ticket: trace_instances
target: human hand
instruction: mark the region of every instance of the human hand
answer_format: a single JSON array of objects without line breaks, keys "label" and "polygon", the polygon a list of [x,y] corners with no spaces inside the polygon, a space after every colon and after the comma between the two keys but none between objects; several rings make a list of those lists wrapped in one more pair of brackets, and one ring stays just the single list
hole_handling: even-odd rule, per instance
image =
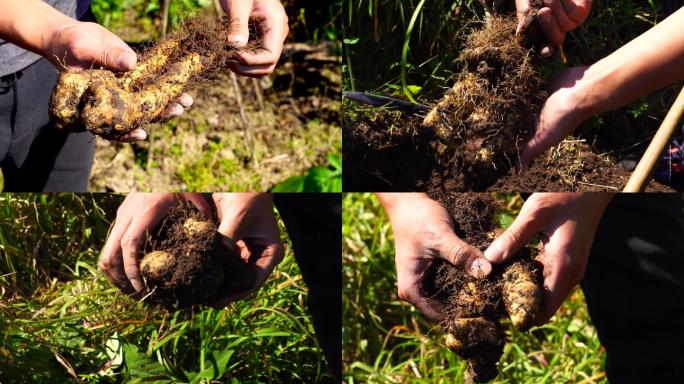
[{"label": "human hand", "polygon": [[497,264],[503,262],[523,247],[535,236],[539,235],[544,246],[537,259],[544,267],[544,292],[543,297],[544,307],[534,320],[536,325],[544,324],[551,318],[574,287],[580,283],[584,275],[595,232],[603,213],[613,194],[605,193],[535,193],[528,198],[517,217],[504,233],[494,240],[483,255],[492,263]]},{"label": "human hand", "polygon": [[184,201],[192,202],[198,209],[208,217],[212,217],[212,210],[208,202],[201,194],[191,193],[129,193],[118,209],[115,222],[104,247],[99,263],[99,268],[111,282],[125,293],[131,295],[138,293],[144,288],[141,277],[138,262],[142,254],[146,235],[161,223],[171,209]]},{"label": "human hand", "polygon": [[277,264],[282,261],[284,256],[277,221],[273,209],[273,199],[271,194],[265,193],[214,193],[213,197],[216,207],[219,224],[218,230],[224,237],[225,242],[240,255],[243,260],[256,268],[254,282],[250,288],[243,292],[227,294],[214,303],[214,307],[223,307],[229,303],[240,299],[256,291],[262,286]]},{"label": "human hand", "polygon": [[586,67],[574,67],[562,71],[549,82],[550,95],[545,102],[540,113],[533,136],[521,145],[520,152],[520,168],[523,172],[534,159],[553,146],[559,143],[572,132],[585,120],[593,114],[590,108],[589,93],[584,91],[586,81],[585,77]]},{"label": "human hand", "polygon": [[467,244],[455,234],[451,216],[443,206],[422,193],[383,193],[377,195],[386,210],[391,222],[395,241],[398,295],[401,299],[414,305],[431,320],[438,322],[442,320],[440,305],[436,300],[421,296],[420,291],[420,279],[432,260],[442,259],[476,277],[486,277],[491,271],[491,265],[477,248]]},{"label": "human hand", "polygon": [[[537,19],[547,41],[543,46],[541,52],[542,56],[549,57],[553,52],[553,47],[561,45],[564,40],[566,33],[576,28],[588,18],[591,9],[592,0],[543,0],[543,7],[537,11]],[[516,0],[517,17],[519,23],[516,31],[516,35],[523,33],[526,26],[526,17],[530,11],[532,0]]]},{"label": "human hand", "polygon": [[230,65],[231,69],[240,75],[252,77],[261,77],[272,73],[280,57],[284,43],[289,31],[288,18],[282,5],[279,0],[220,0],[221,6],[231,20],[230,33],[227,40],[236,47],[241,48],[247,44],[249,36],[249,20],[251,19],[261,23],[265,33],[263,37],[262,46],[254,52],[239,52],[238,56],[241,61]]},{"label": "human hand", "polygon": [[[66,70],[77,71],[94,67],[102,67],[114,71],[128,71],[134,68],[137,62],[136,53],[124,42],[117,36],[103,27],[95,23],[72,21],[48,33],[44,45],[43,56],[52,62],[57,68]],[[162,114],[162,120],[167,120],[182,115],[185,109],[191,106],[194,98],[187,94],[182,94],[177,101],[168,105]],[[145,140],[148,134],[140,127],[122,137],[112,139],[117,141],[128,142]]]}]

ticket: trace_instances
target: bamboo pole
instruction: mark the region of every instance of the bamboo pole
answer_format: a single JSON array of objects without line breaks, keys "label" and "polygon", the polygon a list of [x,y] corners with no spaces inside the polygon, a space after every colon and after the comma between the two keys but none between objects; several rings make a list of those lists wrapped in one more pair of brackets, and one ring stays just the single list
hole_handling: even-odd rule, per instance
[{"label": "bamboo pole", "polygon": [[624,192],[642,192],[650,178],[653,170],[659,159],[661,154],[669,142],[684,112],[684,86],[678,95],[669,111],[631,176],[623,191]]}]

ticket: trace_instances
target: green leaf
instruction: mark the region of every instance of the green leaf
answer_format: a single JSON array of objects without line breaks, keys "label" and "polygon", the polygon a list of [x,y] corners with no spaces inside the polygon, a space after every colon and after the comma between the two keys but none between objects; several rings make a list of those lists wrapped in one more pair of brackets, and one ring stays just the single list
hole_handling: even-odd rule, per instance
[{"label": "green leaf", "polygon": [[272,190],[272,192],[304,192],[304,184],[305,176],[293,176],[276,185]]}]

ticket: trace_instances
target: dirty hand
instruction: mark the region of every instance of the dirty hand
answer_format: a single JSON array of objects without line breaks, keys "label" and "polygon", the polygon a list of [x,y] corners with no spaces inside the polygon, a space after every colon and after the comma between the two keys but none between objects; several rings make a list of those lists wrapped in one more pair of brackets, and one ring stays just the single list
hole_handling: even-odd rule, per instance
[{"label": "dirty hand", "polygon": [[215,302],[214,307],[223,307],[229,303],[240,299],[254,292],[261,287],[276,266],[283,260],[284,254],[276,218],[273,209],[273,199],[270,193],[214,193],[213,197],[216,207],[219,224],[218,231],[224,236],[224,240],[229,247],[236,250],[243,260],[256,267],[256,276],[254,284],[247,291],[228,295]]},{"label": "dirty hand", "polygon": [[479,250],[465,243],[455,234],[451,216],[443,206],[423,193],[379,193],[377,196],[385,208],[390,219],[395,240],[398,295],[401,299],[411,303],[430,319],[437,322],[442,320],[440,306],[437,302],[420,294],[420,279],[433,259],[443,259],[477,277],[486,277],[491,271],[491,266]]},{"label": "dirty hand", "polygon": [[[548,57],[553,53],[553,48],[562,44],[566,33],[576,28],[586,20],[590,13],[592,2],[591,0],[543,0],[543,7],[538,11],[537,16],[540,26],[548,42],[542,47],[541,54]],[[519,24],[516,32],[517,36],[523,33],[525,16],[531,7],[532,0],[516,0],[516,7]]]},{"label": "dirty hand", "polygon": [[534,320],[536,325],[541,325],[549,320],[572,290],[580,283],[584,275],[595,231],[602,215],[613,194],[605,193],[535,193],[526,201],[517,217],[508,229],[495,240],[483,254],[493,265],[503,262],[513,255],[533,238],[538,235],[542,241],[543,249],[537,258],[544,266],[544,307]]},{"label": "dirty hand", "polygon": [[231,69],[240,75],[252,77],[261,77],[272,73],[280,57],[284,43],[289,31],[288,18],[284,9],[279,0],[220,0],[223,9],[231,20],[231,32],[227,40],[236,47],[243,47],[247,44],[249,36],[249,19],[260,22],[265,33],[263,39],[261,48],[252,52],[240,52],[239,57],[242,62],[231,64]]},{"label": "dirty hand", "polygon": [[178,205],[183,200],[191,202],[208,217],[212,217],[212,210],[208,202],[201,194],[191,193],[129,193],[118,209],[115,222],[102,253],[99,263],[99,267],[110,281],[125,293],[131,295],[141,291],[143,287],[138,261],[142,256],[144,244],[148,231],[152,230],[162,222],[172,208]]},{"label": "dirty hand", "polygon": [[[117,36],[105,28],[95,23],[74,21],[58,28],[46,35],[45,47],[43,55],[59,69],[75,70],[88,69],[92,67],[101,67],[115,71],[128,71],[134,68],[137,62],[136,53],[124,42]],[[191,106],[193,102],[192,96],[183,93],[177,102],[169,104],[163,114],[165,120],[182,115],[185,109]],[[127,142],[144,140],[148,136],[143,129],[139,128],[117,140]]]},{"label": "dirty hand", "polygon": [[523,143],[520,149],[520,168],[523,172],[536,157],[560,142],[571,133],[585,120],[593,114],[588,107],[583,107],[591,103],[584,102],[588,93],[583,91],[586,67],[575,67],[559,72],[549,83],[549,89],[550,95],[544,104],[540,113],[533,136],[527,141]]}]

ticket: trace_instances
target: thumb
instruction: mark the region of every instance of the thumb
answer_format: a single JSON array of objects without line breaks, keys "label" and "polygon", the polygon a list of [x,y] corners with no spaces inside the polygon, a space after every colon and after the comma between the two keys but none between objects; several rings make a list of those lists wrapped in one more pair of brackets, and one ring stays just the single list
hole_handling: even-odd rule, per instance
[{"label": "thumb", "polygon": [[488,276],[491,273],[492,267],[489,261],[483,257],[482,252],[476,248],[466,243],[453,233],[449,233],[445,237],[443,242],[440,247],[439,252],[440,257],[474,277],[481,278]]},{"label": "thumb", "polygon": [[137,61],[137,57],[135,53],[132,49],[111,45],[103,45],[105,46],[98,47],[96,51],[92,52],[92,56],[96,64],[111,70],[120,71],[131,71],[136,65]]},{"label": "thumb", "polygon": [[512,224],[500,236],[496,238],[484,252],[484,256],[489,262],[496,263],[500,263],[506,260],[511,256],[524,247],[529,240],[539,232],[538,222],[529,220],[524,214],[519,214]]},{"label": "thumb", "polygon": [[546,130],[540,129],[541,125],[540,123],[536,132],[529,140],[523,143],[520,153],[520,166],[521,170],[526,170],[532,161],[537,157],[542,154],[545,150],[553,145],[553,143]]},{"label": "thumb", "polygon": [[253,2],[252,0],[221,0],[221,4],[223,9],[226,13],[230,21],[229,29],[228,42],[231,45],[237,48],[243,47],[247,44],[249,37],[249,17],[252,10]]}]

